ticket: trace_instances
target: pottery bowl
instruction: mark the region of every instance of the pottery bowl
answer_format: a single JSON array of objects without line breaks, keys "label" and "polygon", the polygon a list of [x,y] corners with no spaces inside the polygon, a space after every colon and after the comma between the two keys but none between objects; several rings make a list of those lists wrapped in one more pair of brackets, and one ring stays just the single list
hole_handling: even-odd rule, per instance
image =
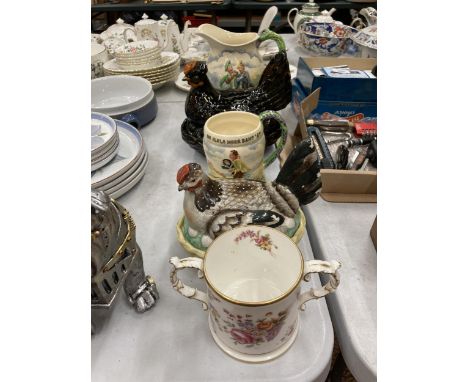
[{"label": "pottery bowl", "polygon": [[115,115],[131,111],[144,105],[151,100],[153,93],[151,83],[145,79],[138,76],[120,75],[108,76],[91,81],[91,107],[93,111],[109,115]]},{"label": "pottery bowl", "polygon": [[354,44],[351,38],[357,31],[355,28],[335,23],[321,23],[307,22],[300,25],[299,30],[299,41],[300,45],[318,55],[325,56],[338,56],[345,53],[354,54],[357,49],[353,46]]},{"label": "pottery bowl", "polygon": [[97,112],[111,116],[115,119],[121,120],[128,123],[137,128],[140,128],[152,121],[156,117],[157,111],[157,101],[150,81],[141,77],[124,75],[115,75],[101,78],[91,81],[91,108],[93,112]]}]

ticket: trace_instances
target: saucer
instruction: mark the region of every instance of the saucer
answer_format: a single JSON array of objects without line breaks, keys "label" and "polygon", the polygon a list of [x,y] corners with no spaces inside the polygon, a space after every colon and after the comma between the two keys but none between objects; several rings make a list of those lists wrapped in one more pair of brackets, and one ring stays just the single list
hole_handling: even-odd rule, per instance
[{"label": "saucer", "polygon": [[185,81],[181,80],[185,77],[185,75],[182,71],[178,76],[176,81],[175,82],[176,87],[184,91],[189,92],[191,88],[189,84]]}]

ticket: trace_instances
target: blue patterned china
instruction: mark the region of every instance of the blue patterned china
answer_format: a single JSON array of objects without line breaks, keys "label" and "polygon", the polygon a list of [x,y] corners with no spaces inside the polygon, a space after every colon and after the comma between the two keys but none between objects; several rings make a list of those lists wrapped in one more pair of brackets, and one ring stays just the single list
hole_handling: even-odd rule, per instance
[{"label": "blue patterned china", "polygon": [[306,49],[311,51],[317,55],[324,56],[338,56],[345,53],[354,54],[357,50],[351,38],[357,31],[355,28],[335,23],[323,23],[307,22],[300,25],[299,30],[299,44]]},{"label": "blue patterned china", "polygon": [[355,23],[360,30],[354,35],[352,37],[353,42],[355,43],[358,49],[359,55],[364,58],[377,58],[377,10],[371,7],[360,9],[362,10],[358,13],[364,17],[367,22],[363,22],[361,18],[356,17],[351,24],[352,27]]},{"label": "blue patterned china", "polygon": [[360,56],[364,58],[377,58],[377,25],[372,25],[357,32],[352,38],[353,42],[357,45],[360,53]]}]

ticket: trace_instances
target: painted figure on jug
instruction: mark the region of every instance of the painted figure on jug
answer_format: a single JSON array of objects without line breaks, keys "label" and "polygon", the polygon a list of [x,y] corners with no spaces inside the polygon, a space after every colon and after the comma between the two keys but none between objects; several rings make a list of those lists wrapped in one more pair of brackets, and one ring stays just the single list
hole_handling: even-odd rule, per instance
[{"label": "painted figure on jug", "polygon": [[223,159],[221,167],[226,170],[230,170],[231,174],[233,178],[243,178],[245,173],[246,173],[250,170],[246,165],[241,159],[239,152],[236,150],[231,150],[229,155],[229,159]]},{"label": "painted figure on jug", "polygon": [[207,63],[208,69],[208,76],[212,84],[222,90],[243,90],[257,86],[264,69],[266,65],[257,58],[246,53],[242,53],[224,52],[220,57],[209,59]]},{"label": "painted figure on jug", "polygon": [[235,87],[235,80],[238,75],[238,72],[234,70],[232,63],[228,60],[225,65],[225,70],[226,74],[221,78],[220,83],[220,87],[224,89],[234,89]]},{"label": "painted figure on jug", "polygon": [[236,79],[236,89],[238,88],[243,89],[247,89],[253,86],[251,82],[249,73],[245,70],[245,66],[243,62],[241,60],[237,67],[238,71],[238,75]]}]

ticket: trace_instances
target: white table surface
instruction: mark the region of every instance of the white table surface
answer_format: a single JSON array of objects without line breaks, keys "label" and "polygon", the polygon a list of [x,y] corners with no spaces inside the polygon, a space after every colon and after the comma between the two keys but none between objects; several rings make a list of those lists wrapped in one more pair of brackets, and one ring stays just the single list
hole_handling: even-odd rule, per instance
[{"label": "white table surface", "polygon": [[[335,331],[344,359],[353,376],[360,382],[375,381],[377,373],[377,255],[370,237],[369,232],[376,215],[376,203],[329,203],[320,198],[307,206],[302,207],[307,219],[307,228],[315,257],[324,260],[339,259],[343,265],[340,270],[341,278],[341,283],[335,294],[327,296],[327,303]],[[308,55],[304,49],[295,44],[294,34],[284,35],[288,50],[288,56],[290,63],[297,66],[298,57]]]},{"label": "white table surface", "polygon": [[326,297],[328,306],[337,338],[346,364],[353,375],[359,381],[376,381],[377,355],[377,254],[370,237],[370,230],[376,215],[376,203],[329,203],[320,198],[303,208],[308,223],[307,228],[315,257],[324,260],[336,259],[342,262],[340,286],[335,293]]},{"label": "white table surface", "polygon": [[[170,267],[168,261],[171,256],[187,257],[186,253],[176,239],[175,225],[182,213],[183,194],[177,191],[176,172],[184,163],[197,162],[206,168],[206,160],[192,149],[181,139],[180,126],[185,117],[184,106],[186,94],[171,84],[156,91],[159,110],[155,120],[141,130],[149,155],[149,161],[145,176],[137,186],[118,200],[130,211],[135,221],[137,240],[143,252],[145,271],[155,278],[161,298],[153,309],[143,314],[136,313],[122,294],[117,298],[116,305],[109,320],[100,332],[92,337],[92,382],[109,381],[244,381],[324,381],[329,371],[333,344],[333,330],[325,299],[309,302],[305,312],[300,312],[300,331],[297,339],[289,351],[276,360],[263,364],[246,364],[231,358],[219,349],[212,338],[208,326],[208,316],[202,309],[200,303],[186,299],[173,290],[169,280]],[[299,246],[306,260],[314,258],[306,232]],[[289,106],[281,112],[291,131],[295,128],[296,120]],[[186,272],[184,280],[204,291],[203,280],[198,280],[195,273]],[[267,170],[267,177],[273,180],[279,168],[277,160]],[[315,275],[310,283],[303,283],[303,289],[311,286],[318,287],[320,279]],[[297,65],[297,57],[292,56],[291,62]]]}]

